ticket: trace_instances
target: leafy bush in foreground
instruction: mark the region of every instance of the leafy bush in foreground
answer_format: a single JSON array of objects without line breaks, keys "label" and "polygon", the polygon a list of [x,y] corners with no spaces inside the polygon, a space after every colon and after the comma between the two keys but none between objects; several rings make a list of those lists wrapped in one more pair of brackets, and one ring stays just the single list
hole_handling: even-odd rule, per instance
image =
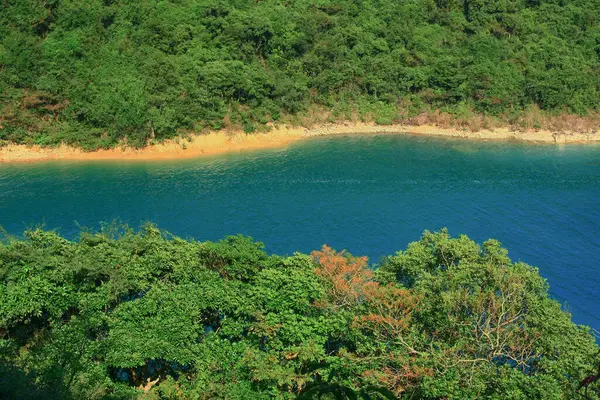
[{"label": "leafy bush in foreground", "polygon": [[[262,244],[242,236],[229,237],[217,243],[179,239],[148,225],[137,232],[127,229],[81,234],[79,241],[68,241],[53,232],[34,230],[26,232],[24,240],[10,239],[0,246],[0,398],[29,398],[268,399],[316,398],[505,399],[574,399],[581,381],[594,373],[598,348],[587,328],[573,324],[569,316],[548,294],[548,287],[535,268],[522,263],[512,263],[498,241],[490,240],[480,246],[463,235],[452,239],[446,231],[424,233],[421,239],[387,259],[374,271],[365,259],[325,247],[308,255],[278,256],[265,254]],[[591,382],[587,388],[588,399],[600,393],[598,383]]]}]

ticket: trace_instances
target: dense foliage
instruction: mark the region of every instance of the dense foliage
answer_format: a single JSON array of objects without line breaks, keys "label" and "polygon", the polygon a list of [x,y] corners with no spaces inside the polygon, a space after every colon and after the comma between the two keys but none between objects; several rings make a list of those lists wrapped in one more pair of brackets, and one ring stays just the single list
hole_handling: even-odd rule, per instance
[{"label": "dense foliage", "polygon": [[382,124],[409,117],[427,108],[447,110],[460,114],[470,109],[509,120],[531,105],[552,112],[586,113],[600,106],[600,0],[297,0],[293,1],[191,0],[5,0],[0,2],[0,140],[47,145],[65,142],[89,148],[113,145],[127,137],[129,144],[143,145],[153,138],[169,138],[181,132],[235,126],[251,131],[272,121],[318,107],[348,118],[354,113],[368,116]]},{"label": "dense foliage", "polygon": [[229,237],[217,243],[177,239],[148,224],[138,234],[126,228],[107,229],[97,233],[83,233],[78,241],[69,241],[52,232],[34,230],[26,232],[25,239],[8,239],[0,247],[0,398],[87,398],[290,399],[294,398],[527,399],[574,399],[582,380],[588,378],[586,398],[596,398],[600,392],[597,382],[593,382],[598,348],[588,330],[572,323],[569,315],[547,296],[547,285],[534,268],[522,263],[512,263],[498,242],[490,239],[481,246],[464,236],[452,239],[446,231],[424,234],[421,240],[387,259],[374,273],[365,259],[325,247],[308,255],[278,256],[265,254],[262,244],[242,236]]}]

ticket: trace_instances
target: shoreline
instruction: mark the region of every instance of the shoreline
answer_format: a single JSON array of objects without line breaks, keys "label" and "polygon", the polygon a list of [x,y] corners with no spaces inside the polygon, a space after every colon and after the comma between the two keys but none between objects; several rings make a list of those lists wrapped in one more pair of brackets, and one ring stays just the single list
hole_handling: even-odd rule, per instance
[{"label": "shoreline", "polygon": [[138,160],[143,161],[184,159],[261,149],[278,148],[309,138],[350,134],[401,134],[475,140],[515,140],[530,143],[562,144],[573,143],[585,144],[600,143],[600,134],[571,132],[554,132],[546,130],[513,131],[508,128],[487,129],[476,132],[454,128],[443,128],[432,125],[378,125],[371,123],[349,123],[324,124],[313,128],[277,126],[267,133],[257,133],[249,134],[239,131],[226,132],[222,131],[194,135],[189,138],[170,139],[158,144],[153,144],[141,149],[126,147],[118,147],[87,152],[75,147],[64,145],[55,148],[12,144],[0,147],[0,163],[30,162],[64,160],[82,161],[101,160]]}]

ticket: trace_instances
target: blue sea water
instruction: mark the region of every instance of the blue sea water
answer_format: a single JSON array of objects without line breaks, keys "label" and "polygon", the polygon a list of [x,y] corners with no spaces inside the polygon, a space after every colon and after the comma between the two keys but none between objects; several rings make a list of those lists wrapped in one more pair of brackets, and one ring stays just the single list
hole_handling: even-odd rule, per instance
[{"label": "blue sea water", "polygon": [[296,251],[308,252],[326,243],[339,250],[346,249],[357,255],[368,255],[375,264],[381,257],[405,248],[409,242],[417,240],[425,229],[436,230],[446,226],[454,236],[463,233],[480,242],[490,238],[497,238],[508,248],[510,257],[538,267],[550,284],[551,294],[573,313],[574,320],[600,330],[600,145],[527,145],[514,142],[474,142],[399,135],[349,136],[313,139],[292,145],[287,148],[181,161],[154,162],[58,162],[32,164],[0,164],[0,223],[10,234],[21,234],[24,229],[42,223],[68,237],[76,238],[80,226],[99,228],[99,222],[118,218],[136,227],[145,221],[152,221],[175,235],[203,240],[217,240],[229,234],[243,233],[264,242],[269,253],[290,254]]}]

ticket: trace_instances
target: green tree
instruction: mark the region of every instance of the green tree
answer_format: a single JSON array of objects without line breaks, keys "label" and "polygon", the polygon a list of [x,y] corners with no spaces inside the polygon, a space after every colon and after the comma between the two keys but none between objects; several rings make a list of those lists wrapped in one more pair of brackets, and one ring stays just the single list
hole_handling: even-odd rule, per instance
[{"label": "green tree", "polygon": [[574,398],[578,392],[592,398],[600,396],[597,379],[598,347],[588,329],[574,324],[557,302],[549,298],[547,284],[534,267],[512,262],[498,242],[490,239],[481,246],[464,236],[453,238],[445,231],[425,232],[421,240],[389,258],[375,271],[366,259],[325,247],[308,255],[278,256],[265,254],[262,244],[242,236],[232,236],[215,243],[179,239],[148,224],[136,232],[126,227],[105,225],[99,233],[83,232],[77,241],[68,241],[55,233],[37,229],[26,232],[23,239],[8,238],[0,248],[0,395],[10,398],[149,398],[282,399],[305,398],[365,399],[420,398],[553,399]]}]

